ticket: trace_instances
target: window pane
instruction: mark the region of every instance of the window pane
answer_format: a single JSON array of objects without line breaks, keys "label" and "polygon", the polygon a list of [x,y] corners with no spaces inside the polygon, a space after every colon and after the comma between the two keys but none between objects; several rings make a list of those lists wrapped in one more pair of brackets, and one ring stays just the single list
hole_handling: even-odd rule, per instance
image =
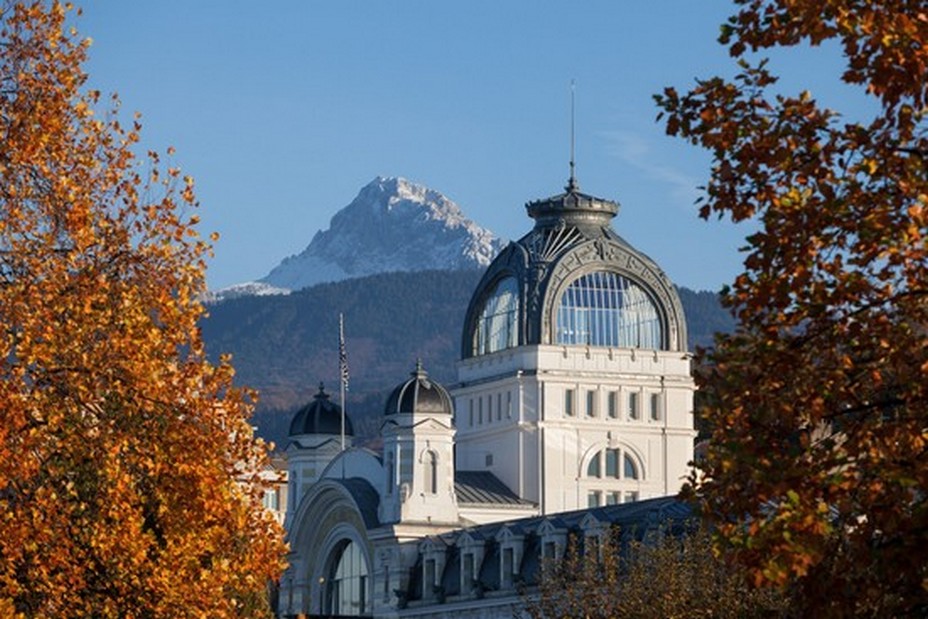
[{"label": "window pane", "polygon": [[333,614],[348,615],[362,615],[368,611],[367,603],[368,570],[366,561],[359,546],[353,542],[349,542],[339,550],[339,554],[329,578],[328,589],[329,598],[328,602],[329,612]]},{"label": "window pane", "polygon": [[619,451],[616,449],[607,449],[605,453],[606,455],[606,476],[609,477],[618,478],[619,474]]},{"label": "window pane", "polygon": [[474,336],[474,352],[479,355],[486,354],[518,345],[518,317],[519,303],[518,286],[515,278],[508,277],[501,280],[486,301],[478,318]]},{"label": "window pane", "polygon": [[659,349],[663,348],[663,335],[657,307],[640,286],[616,273],[600,271],[581,276],[571,283],[561,296],[556,321],[556,344],[566,344]]},{"label": "window pane", "polygon": [[597,477],[597,478],[601,476],[600,457],[600,453],[596,453],[590,461],[588,465],[587,475],[590,477]]},{"label": "window pane", "polygon": [[624,477],[627,479],[639,479],[637,467],[635,463],[631,457],[627,453],[624,456]]}]

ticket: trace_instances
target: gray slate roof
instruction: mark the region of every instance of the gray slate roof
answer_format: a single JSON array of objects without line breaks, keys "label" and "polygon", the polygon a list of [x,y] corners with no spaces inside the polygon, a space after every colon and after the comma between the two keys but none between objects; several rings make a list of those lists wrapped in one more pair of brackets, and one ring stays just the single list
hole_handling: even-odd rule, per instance
[{"label": "gray slate roof", "polygon": [[455,490],[459,504],[466,505],[494,505],[527,506],[534,504],[519,497],[491,472],[485,471],[455,471]]}]

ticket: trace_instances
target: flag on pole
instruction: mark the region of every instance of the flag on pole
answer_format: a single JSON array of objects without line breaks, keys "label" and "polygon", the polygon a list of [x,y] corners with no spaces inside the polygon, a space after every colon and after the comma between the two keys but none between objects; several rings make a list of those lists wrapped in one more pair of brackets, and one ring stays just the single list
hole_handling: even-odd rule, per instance
[{"label": "flag on pole", "polygon": [[339,370],[342,387],[348,391],[349,373],[345,343],[344,332],[344,325],[343,316],[340,312],[339,317]]},{"label": "flag on pole", "polygon": [[[346,443],[345,438],[346,415],[345,406],[345,393],[348,387],[349,376],[344,334],[344,325],[343,316],[340,312],[339,317],[339,363],[340,385],[340,399],[339,403],[341,408],[341,450],[344,451]],[[342,461],[342,474],[344,478],[344,461]]]}]

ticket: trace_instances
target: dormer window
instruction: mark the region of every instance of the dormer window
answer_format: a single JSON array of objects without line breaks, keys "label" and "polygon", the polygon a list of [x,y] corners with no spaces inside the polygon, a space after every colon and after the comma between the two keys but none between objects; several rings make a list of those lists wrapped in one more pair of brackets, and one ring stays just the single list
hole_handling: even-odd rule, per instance
[{"label": "dormer window", "polygon": [[447,549],[444,543],[439,538],[431,538],[420,544],[420,551],[423,557],[422,566],[422,585],[423,597],[430,599],[434,597],[437,589],[440,586],[442,575],[444,571]]},{"label": "dormer window", "polygon": [[506,589],[512,588],[520,572],[524,549],[524,536],[520,530],[506,525],[496,534],[496,539],[499,544],[500,578],[500,589]]},{"label": "dormer window", "polygon": [[484,558],[485,542],[482,538],[474,537],[468,532],[464,532],[458,539],[457,543],[460,551],[460,590],[463,595],[475,593],[475,586],[478,581],[481,568]]}]

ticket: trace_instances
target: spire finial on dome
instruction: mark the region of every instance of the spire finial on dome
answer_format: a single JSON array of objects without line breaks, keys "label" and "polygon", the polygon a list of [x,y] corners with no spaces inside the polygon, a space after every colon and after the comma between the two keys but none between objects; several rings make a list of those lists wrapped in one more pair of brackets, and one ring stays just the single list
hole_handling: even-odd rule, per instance
[{"label": "spire finial on dome", "polygon": [[415,370],[413,373],[414,376],[419,377],[425,377],[427,374],[423,367],[421,357],[417,357]]},{"label": "spire finial on dome", "polygon": [[570,85],[571,91],[570,126],[570,156],[569,167],[570,173],[568,183],[564,189],[569,193],[573,193],[579,191],[579,185],[576,179],[575,172],[575,81],[573,78]]},{"label": "spire finial on dome", "polygon": [[324,382],[320,380],[319,387],[319,392],[315,395],[315,399],[328,399],[329,395],[324,391]]}]

